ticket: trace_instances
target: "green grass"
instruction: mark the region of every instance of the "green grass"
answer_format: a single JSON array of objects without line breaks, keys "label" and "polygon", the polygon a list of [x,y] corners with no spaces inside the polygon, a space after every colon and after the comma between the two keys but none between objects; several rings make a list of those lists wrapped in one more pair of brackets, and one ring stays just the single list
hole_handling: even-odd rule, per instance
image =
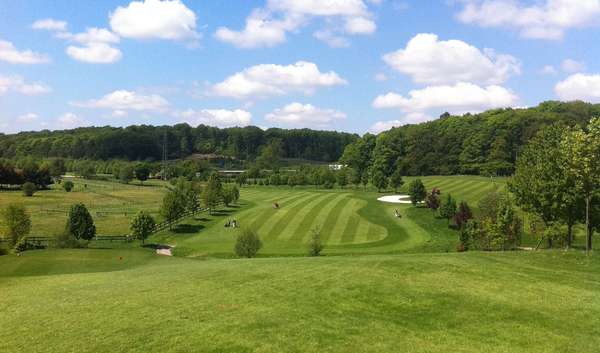
[{"label": "green grass", "polygon": [[597,352],[600,345],[600,262],[598,257],[574,252],[467,253],[322,257],[318,258],[272,258],[245,260],[196,260],[180,258],[161,258],[143,250],[120,249],[110,250],[34,251],[22,255],[0,257],[0,352],[379,352]]},{"label": "green grass", "polygon": [[[324,253],[328,255],[361,254],[385,254],[407,252],[450,252],[455,250],[459,233],[448,228],[447,222],[434,216],[430,211],[408,205],[388,204],[377,201],[380,193],[349,188],[342,190],[320,190],[313,187],[293,188],[284,187],[244,187],[241,192],[242,199],[238,207],[225,209],[213,216],[203,215],[187,220],[174,231],[167,231],[153,237],[150,241],[175,245],[175,254],[182,256],[199,257],[215,256],[220,257],[231,257],[234,243],[239,230],[223,228],[227,219],[236,219],[242,226],[255,229],[265,244],[260,256],[305,255],[311,229],[319,229],[325,246]],[[473,177],[444,177],[421,177],[428,189],[439,187],[443,193],[450,193],[459,200],[465,200],[475,207],[480,197],[495,189],[504,190],[506,179],[497,179],[492,182],[489,178]],[[400,220],[394,216],[395,208],[404,216]],[[399,192],[406,192],[407,185],[413,178],[407,178],[406,184]],[[273,202],[280,204],[280,209],[273,209]]]},{"label": "green grass", "polygon": [[[70,206],[75,203],[84,203],[90,211],[94,219],[99,235],[123,235],[129,233],[129,226],[131,217],[142,209],[157,215],[161,199],[165,191],[160,181],[147,182],[144,186],[123,184],[98,180],[71,179],[75,184],[74,190],[68,193],[63,190],[61,185],[52,185],[50,190],[39,191],[32,197],[24,197],[20,191],[0,191],[0,209],[11,203],[24,204],[32,217],[32,229],[31,234],[37,236],[53,236],[63,231]],[[3,225],[0,221],[0,235],[4,232]]]}]

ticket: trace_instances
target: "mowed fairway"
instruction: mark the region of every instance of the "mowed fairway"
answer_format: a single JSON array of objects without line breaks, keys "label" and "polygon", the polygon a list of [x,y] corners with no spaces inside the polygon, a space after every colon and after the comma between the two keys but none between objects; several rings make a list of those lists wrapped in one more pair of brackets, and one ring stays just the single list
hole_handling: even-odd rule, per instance
[{"label": "mowed fairway", "polygon": [[145,250],[107,250],[33,251],[20,256],[0,256],[0,352],[81,352],[350,352],[499,352],[571,352],[576,353],[597,352],[600,345],[600,262],[597,256],[586,257],[583,253],[557,251],[547,252],[467,253],[320,257],[316,258],[277,258],[242,260],[200,260],[158,257]]},{"label": "mowed fairway", "polygon": [[[378,201],[379,193],[352,188],[327,190],[305,187],[292,188],[285,186],[275,187],[246,187],[241,190],[241,203],[232,207],[223,209],[211,216],[206,214],[187,220],[173,231],[160,234],[150,239],[156,242],[176,245],[175,254],[194,257],[215,256],[231,257],[233,246],[239,230],[223,227],[227,219],[235,219],[242,226],[255,230],[263,240],[264,246],[261,256],[304,255],[312,230],[319,230],[325,247],[325,254],[389,253],[408,252],[447,252],[455,250],[458,233],[448,228],[447,221],[435,217],[429,210],[408,205],[389,204]],[[489,178],[471,177],[423,177],[423,181],[428,189],[435,187],[441,188],[443,194],[450,193],[459,200],[465,200],[474,206],[481,197],[495,189],[504,190],[506,181],[502,179],[492,182]],[[403,217],[399,219],[393,215],[397,208]],[[279,209],[274,208],[274,203],[279,204]],[[398,192],[405,192],[406,185]]]}]

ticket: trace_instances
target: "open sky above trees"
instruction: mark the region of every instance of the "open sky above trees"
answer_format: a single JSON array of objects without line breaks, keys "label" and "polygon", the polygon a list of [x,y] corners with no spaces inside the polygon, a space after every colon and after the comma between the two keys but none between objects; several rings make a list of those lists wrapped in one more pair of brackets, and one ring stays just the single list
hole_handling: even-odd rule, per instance
[{"label": "open sky above trees", "polygon": [[0,131],[7,133],[29,130],[61,129],[95,125],[170,124],[181,122],[219,126],[306,127],[363,133],[381,131],[394,126],[433,119],[446,111],[455,114],[484,111],[491,108],[533,106],[544,100],[581,100],[600,103],[600,71],[596,42],[600,0],[573,1],[565,0],[476,0],[448,1],[352,0],[323,1],[259,0],[231,2],[178,0],[110,1],[95,2],[23,0],[0,4]]}]

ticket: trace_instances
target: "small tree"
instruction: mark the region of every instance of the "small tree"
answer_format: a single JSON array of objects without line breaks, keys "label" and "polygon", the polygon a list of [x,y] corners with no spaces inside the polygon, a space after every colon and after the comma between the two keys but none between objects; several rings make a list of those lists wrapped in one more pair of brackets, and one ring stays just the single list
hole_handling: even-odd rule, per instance
[{"label": "small tree", "polygon": [[218,205],[218,203],[222,201],[222,196],[223,190],[221,182],[219,177],[217,173],[213,173],[209,178],[207,184],[204,189],[201,197],[204,205],[211,210]]},{"label": "small tree", "polygon": [[348,182],[348,172],[346,168],[343,168],[336,172],[336,181],[339,186],[343,189],[347,186]]},{"label": "small tree", "polygon": [[127,184],[133,180],[134,172],[133,168],[129,165],[122,167],[119,171],[119,180],[122,182]]},{"label": "small tree", "polygon": [[433,188],[430,194],[428,194],[426,199],[425,201],[428,208],[431,209],[434,213],[439,209],[440,205],[440,200],[439,196],[441,193],[439,189],[435,188]]},{"label": "small tree", "polygon": [[144,244],[145,240],[149,237],[154,229],[156,224],[154,219],[151,215],[144,211],[140,211],[135,217],[132,221],[130,227],[133,237],[142,241],[142,244]]},{"label": "small tree", "polygon": [[233,202],[234,198],[233,191],[230,187],[225,187],[222,193],[222,200],[226,207],[230,207],[228,206]]},{"label": "small tree", "polygon": [[93,221],[92,217],[86,207],[82,204],[76,204],[71,206],[68,217],[66,227],[66,232],[74,237],[78,240],[91,240],[96,234],[96,228]]},{"label": "small tree", "polygon": [[235,245],[234,250],[237,256],[242,257],[251,258],[255,257],[258,252],[262,247],[262,243],[258,235],[255,231],[248,229],[244,229],[238,237]]},{"label": "small tree", "polygon": [[390,186],[394,188],[394,192],[398,192],[398,188],[400,188],[404,183],[403,179],[402,178],[401,168],[397,167],[395,170],[390,177],[390,178],[389,182]]},{"label": "small tree", "polygon": [[239,188],[235,185],[233,185],[232,189],[231,187],[233,198],[233,202],[238,202],[240,198],[240,192]]},{"label": "small tree", "polygon": [[319,256],[323,249],[323,243],[322,245],[320,230],[317,228],[315,228],[310,231],[311,235],[311,238],[308,244],[308,255],[311,256],[316,257],[314,256]]},{"label": "small tree", "polygon": [[447,194],[446,198],[444,200],[441,205],[439,212],[440,212],[440,216],[447,219],[448,223],[449,223],[451,219],[455,216],[457,212],[457,208],[456,201],[452,198],[451,194]]},{"label": "small tree", "polygon": [[[164,196],[159,212],[162,217],[168,222],[173,222],[179,215],[185,211],[184,201],[175,191],[170,191]],[[171,223],[168,227],[172,228]]]},{"label": "small tree", "polygon": [[28,197],[32,197],[35,193],[37,191],[37,187],[33,183],[29,182],[27,182],[22,185],[22,191],[24,196]]},{"label": "small tree", "polygon": [[74,187],[74,183],[72,181],[68,180],[62,183],[62,185],[63,189],[67,192],[71,192],[72,191]]},{"label": "small tree", "polygon": [[426,195],[426,190],[424,185],[420,179],[414,179],[409,185],[409,194],[411,202],[414,206],[421,202],[425,199]]},{"label": "small tree", "polygon": [[6,226],[9,244],[9,247],[13,247],[22,239],[29,234],[31,227],[31,222],[30,217],[24,206],[20,205],[10,204],[2,211],[2,217]]},{"label": "small tree", "polygon": [[148,179],[150,175],[150,167],[145,163],[141,163],[136,165],[134,172],[135,173],[135,177],[143,184],[144,181],[148,180]]},{"label": "small tree", "polygon": [[459,205],[458,210],[454,217],[455,222],[458,228],[461,229],[465,226],[468,221],[473,218],[473,215],[467,202],[466,201],[462,201]]}]

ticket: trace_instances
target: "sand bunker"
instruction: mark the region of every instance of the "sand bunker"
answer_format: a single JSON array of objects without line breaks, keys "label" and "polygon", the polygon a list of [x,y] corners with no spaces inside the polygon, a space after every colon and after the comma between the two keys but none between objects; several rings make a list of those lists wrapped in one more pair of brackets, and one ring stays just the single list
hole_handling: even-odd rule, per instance
[{"label": "sand bunker", "polygon": [[377,199],[380,201],[389,203],[404,204],[411,204],[410,197],[409,195],[391,195],[389,196],[384,196]]}]

